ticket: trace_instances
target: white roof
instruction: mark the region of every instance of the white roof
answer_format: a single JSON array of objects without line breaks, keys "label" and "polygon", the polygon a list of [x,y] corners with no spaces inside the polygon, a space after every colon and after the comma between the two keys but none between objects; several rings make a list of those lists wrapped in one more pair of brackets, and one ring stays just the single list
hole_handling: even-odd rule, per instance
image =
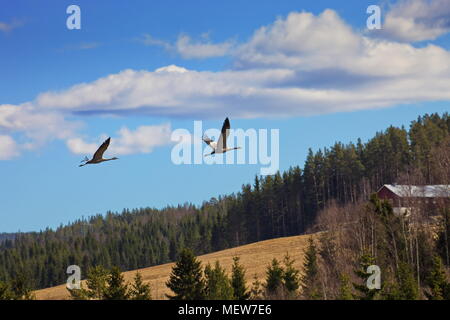
[{"label": "white roof", "polygon": [[429,198],[450,197],[450,185],[427,185],[423,186],[407,185],[395,185],[387,184],[383,185],[399,197],[424,197]]}]

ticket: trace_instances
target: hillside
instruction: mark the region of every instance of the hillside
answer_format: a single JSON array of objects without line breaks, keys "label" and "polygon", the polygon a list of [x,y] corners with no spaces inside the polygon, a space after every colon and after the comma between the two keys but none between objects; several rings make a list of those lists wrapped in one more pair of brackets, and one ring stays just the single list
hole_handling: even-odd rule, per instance
[{"label": "hillside", "polygon": [[[199,257],[203,264],[210,262],[211,264],[218,260],[226,269],[229,274],[231,271],[232,260],[233,256],[239,256],[241,259],[241,263],[246,269],[247,282],[250,287],[255,273],[260,280],[265,280],[265,275],[266,267],[274,257],[281,260],[287,252],[295,259],[295,266],[300,269],[303,261],[303,252],[306,247],[308,239],[311,235],[302,235],[275,239],[258,242],[230,249],[220,251],[204,255]],[[173,263],[165,264],[123,273],[127,281],[131,281],[137,271],[141,273],[145,283],[150,283],[152,290],[152,295],[154,299],[165,299],[165,293],[170,293],[165,284],[172,270]],[[55,300],[68,299],[69,295],[64,284],[56,287],[48,288],[36,291],[36,298],[40,300]]]}]

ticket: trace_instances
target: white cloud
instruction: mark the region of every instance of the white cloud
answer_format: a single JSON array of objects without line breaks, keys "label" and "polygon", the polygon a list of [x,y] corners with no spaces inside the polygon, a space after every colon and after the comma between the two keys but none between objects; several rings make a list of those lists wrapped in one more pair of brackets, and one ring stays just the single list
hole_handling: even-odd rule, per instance
[{"label": "white cloud", "polygon": [[[442,100],[450,101],[450,52],[438,46],[430,44],[420,49],[406,43],[370,38],[354,30],[332,10],[326,10],[318,16],[304,12],[293,12],[269,25],[259,28],[247,42],[233,48],[234,67],[230,70],[216,72],[191,70],[173,65],[159,68],[154,71],[128,69],[87,83],[81,83],[62,91],[41,93],[35,100],[18,106],[0,105],[0,133],[21,132],[28,137],[32,145],[55,138],[65,140],[69,149],[76,154],[91,154],[101,141],[85,142],[77,132],[77,125],[69,120],[72,114],[82,115],[112,114],[122,116],[132,114],[201,119],[209,117],[221,118],[225,115],[235,118],[301,116],[387,107],[400,104]],[[110,151],[118,155],[151,152],[154,147],[169,143],[170,129],[169,125],[140,127],[133,131],[126,128],[121,129],[113,139]],[[207,35],[199,42],[192,42],[188,37],[185,55],[195,57],[197,50],[204,51],[205,57],[223,53],[227,50],[201,46],[209,42]]]},{"label": "white cloud", "polygon": [[8,160],[13,158],[19,155],[19,147],[16,143],[13,138],[7,135],[0,135],[0,160]]},{"label": "white cloud", "polygon": [[174,65],[170,65],[168,66],[162,67],[155,70],[156,73],[169,73],[173,72],[178,73],[184,73],[189,71],[185,68]]},{"label": "white cloud", "polygon": [[[111,143],[108,149],[109,154],[118,155],[125,155],[141,153],[151,153],[155,147],[162,146],[171,143],[170,137],[171,135],[171,131],[170,124],[161,124],[163,125],[145,126],[141,126],[133,131],[125,127],[121,128],[118,132],[117,136],[111,138]],[[67,146],[72,153],[77,154],[92,155],[106,138],[106,135],[102,135],[96,143],[88,143],[80,138],[72,138],[67,140]]]},{"label": "white cloud", "polygon": [[233,43],[230,41],[215,44],[208,41],[204,39],[201,41],[194,41],[187,35],[180,35],[176,43],[176,49],[179,54],[184,58],[189,59],[200,59],[225,56],[225,55],[230,54],[233,48]]},{"label": "white cloud", "polygon": [[220,43],[212,43],[209,39],[209,34],[207,33],[202,35],[200,40],[195,41],[188,35],[184,34],[180,34],[177,40],[174,44],[160,39],[155,38],[149,34],[144,34],[138,41],[148,46],[156,46],[161,47],[170,52],[174,52],[186,59],[202,59],[225,56],[226,55],[231,54],[234,48],[234,42],[230,40]]},{"label": "white cloud", "polygon": [[[0,105],[0,136],[3,133],[15,133],[23,135],[24,139],[22,144],[18,145],[10,136],[8,140],[3,139],[3,143],[8,142],[8,146],[9,154],[14,155],[18,155],[19,151],[38,149],[48,142],[55,139],[65,139],[72,136],[76,130],[80,127],[80,123],[73,121],[67,121],[62,113],[36,109],[31,103],[27,103],[20,105]],[[7,157],[1,157],[4,159]]]},{"label": "white cloud", "polygon": [[339,77],[331,80],[339,81],[343,77],[354,76],[359,83],[362,77],[382,77],[397,78],[408,75],[445,75],[449,69],[450,55],[448,51],[433,45],[429,45],[423,48],[416,48],[408,44],[372,39],[366,37],[354,31],[332,10],[325,10],[322,14],[315,16],[309,13],[290,13],[286,19],[279,19],[271,25],[258,29],[250,40],[239,49],[235,62],[237,67],[243,69],[266,68],[278,68],[282,67],[296,70],[300,72],[302,77],[306,78],[313,73],[321,73],[323,81],[330,81],[330,75],[324,71],[333,69]]},{"label": "white cloud", "polygon": [[446,89],[450,86],[450,53],[442,48],[434,45],[416,48],[408,44],[367,38],[353,30],[332,10],[326,10],[318,16],[308,13],[291,13],[284,19],[278,19],[272,24],[258,29],[247,43],[241,45],[234,55],[236,68],[222,72],[195,71],[175,66],[160,68],[155,72],[128,70],[99,79],[93,82],[80,84],[60,92],[47,92],[40,95],[35,102],[41,109],[94,114],[103,113],[124,115],[130,113],[175,117],[221,117],[225,114],[235,117],[297,116],[385,107],[404,103],[450,99],[450,91]]},{"label": "white cloud", "polygon": [[446,0],[402,0],[395,4],[386,15],[382,31],[378,32],[379,35],[395,40],[407,42],[413,42],[427,40],[433,40],[442,35],[450,32],[450,1]]},{"label": "white cloud", "polygon": [[147,126],[139,126],[136,130],[132,131],[125,127],[119,130],[116,144],[111,145],[111,152],[118,155],[124,155],[138,153],[151,153],[155,147],[162,146],[170,143],[171,130],[169,124],[161,124],[163,125]]},{"label": "white cloud", "polygon": [[158,46],[163,48],[167,50],[171,50],[174,48],[173,47],[170,43],[153,37],[152,35],[148,34],[144,34],[141,38],[135,39],[138,41],[147,46]]},{"label": "white cloud", "polygon": [[64,139],[71,135],[79,126],[79,124],[75,122],[67,122],[63,114],[44,110],[35,106],[31,103],[27,103],[20,105],[0,105],[0,131],[19,132],[25,132],[28,137],[38,141],[56,138]]},{"label": "white cloud", "polygon": [[333,10],[328,9],[318,16],[304,12],[300,13],[294,12],[289,14],[285,19],[279,18],[271,25],[259,28],[248,42],[241,46],[238,50],[236,60],[237,67],[246,68],[266,67],[270,66],[283,67],[301,66],[305,69],[314,69],[334,66],[338,63],[343,63],[336,59],[338,57],[347,61],[357,54],[361,54],[364,44],[363,38],[352,30]]},{"label": "white cloud", "polygon": [[70,151],[75,154],[88,154],[93,155],[100,145],[104,139],[100,140],[96,143],[89,143],[85,142],[82,138],[71,138],[66,141],[66,144]]}]

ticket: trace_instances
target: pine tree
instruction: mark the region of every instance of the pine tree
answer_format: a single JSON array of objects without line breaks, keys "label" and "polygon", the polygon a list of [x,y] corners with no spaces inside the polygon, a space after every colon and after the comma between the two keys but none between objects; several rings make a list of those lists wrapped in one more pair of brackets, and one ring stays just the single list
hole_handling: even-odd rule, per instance
[{"label": "pine tree", "polygon": [[145,284],[143,283],[141,274],[137,271],[136,274],[134,278],[134,281],[131,287],[129,294],[130,299],[133,300],[151,300],[152,298],[151,293],[151,289],[149,284]]},{"label": "pine tree", "polygon": [[84,289],[82,285],[80,289],[68,289],[71,295],[71,298],[75,300],[90,300],[88,299],[100,300],[104,299],[105,292],[107,287],[107,282],[109,273],[107,269],[102,266],[96,266],[88,269],[87,276],[86,285],[87,283],[87,289]]},{"label": "pine tree", "polygon": [[246,286],[245,275],[245,269],[239,263],[240,258],[238,257],[233,257],[232,275],[232,279],[231,281],[233,289],[234,298],[237,300],[248,300],[250,297],[250,292],[248,292],[248,290]]},{"label": "pine tree", "polygon": [[449,249],[450,243],[450,208],[446,208],[441,210],[442,215],[441,226],[441,230],[438,237],[437,247],[440,252],[439,252],[445,264],[449,267],[450,267],[450,247]]},{"label": "pine tree", "polygon": [[317,248],[311,236],[308,241],[308,246],[305,252],[305,256],[303,266],[303,275],[300,281],[302,289],[302,295],[307,299],[320,299],[321,297],[319,286],[319,282],[318,278],[319,274],[319,270],[317,258]]},{"label": "pine tree", "polygon": [[354,295],[354,299],[365,300],[374,300],[377,296],[380,290],[376,289],[369,289],[367,286],[367,282],[368,278],[373,274],[367,273],[367,269],[370,265],[374,265],[375,260],[369,253],[365,252],[360,256],[359,263],[359,268],[353,271],[356,276],[362,280],[362,284],[358,284],[354,283],[353,286],[360,293]]},{"label": "pine tree", "polygon": [[89,300],[90,298],[88,293],[89,291],[83,288],[77,289],[71,289],[67,288],[68,292],[69,290],[70,298],[73,300]]},{"label": "pine tree", "polygon": [[255,274],[253,278],[252,286],[250,292],[250,299],[253,300],[261,300],[262,298],[263,292],[262,287],[263,287],[257,276],[257,274]]},{"label": "pine tree", "polygon": [[293,265],[295,261],[290,257],[288,253],[287,252],[284,258],[284,264],[285,268],[283,276],[284,286],[288,293],[291,298],[295,297],[300,285],[300,281],[299,270],[294,267]]},{"label": "pine tree", "polygon": [[10,286],[10,291],[12,294],[12,298],[15,300],[34,300],[35,296],[32,290],[29,285],[30,281],[28,277],[24,271],[22,271],[17,274],[15,278],[11,281]]},{"label": "pine tree", "polygon": [[113,267],[110,272],[107,279],[107,286],[104,293],[103,298],[105,300],[127,300],[129,296],[128,291],[128,286],[125,282],[123,275],[118,267]]},{"label": "pine tree", "polygon": [[282,293],[279,291],[283,291],[283,281],[284,271],[278,260],[275,257],[267,268],[266,275],[266,285],[265,283],[266,295],[270,298]]},{"label": "pine tree", "polygon": [[340,286],[338,299],[341,300],[353,300],[353,296],[350,284],[349,276],[345,274],[341,274],[340,277]]},{"label": "pine tree", "polygon": [[396,273],[396,279],[397,281],[393,288],[392,292],[388,297],[389,300],[418,300],[419,295],[416,278],[412,269],[407,263],[401,262],[398,269]]},{"label": "pine tree", "polygon": [[442,261],[440,257],[436,256],[433,261],[433,268],[427,280],[430,288],[430,292],[425,292],[426,297],[430,300],[450,300],[450,284],[447,279],[443,265]]},{"label": "pine tree", "polygon": [[87,276],[87,281],[88,292],[87,297],[91,299],[102,300],[104,297],[104,293],[106,289],[107,283],[108,274],[108,270],[101,266],[97,266],[89,269]]},{"label": "pine tree", "polygon": [[167,295],[168,298],[172,300],[205,300],[205,284],[202,275],[202,271],[201,264],[194,255],[192,251],[188,249],[184,249],[181,253],[179,259],[173,268],[168,282],[166,282],[166,286],[173,291],[176,295]]},{"label": "pine tree", "polygon": [[0,300],[12,300],[14,297],[10,287],[8,283],[0,281]]},{"label": "pine tree", "polygon": [[206,287],[205,285],[206,299],[208,300],[233,300],[233,288],[230,280],[226,274],[225,270],[221,266],[217,260],[213,269],[209,263],[205,268]]}]

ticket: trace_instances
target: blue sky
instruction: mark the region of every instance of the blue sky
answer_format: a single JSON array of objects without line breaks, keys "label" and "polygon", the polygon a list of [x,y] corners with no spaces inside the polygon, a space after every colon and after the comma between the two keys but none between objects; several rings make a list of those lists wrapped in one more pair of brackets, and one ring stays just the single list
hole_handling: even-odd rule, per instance
[{"label": "blue sky", "polygon": [[[316,149],[341,141],[366,140],[389,125],[406,126],[420,114],[448,111],[450,76],[449,5],[444,0],[424,1],[221,1],[134,1],[129,4],[122,1],[19,1],[0,3],[0,194],[0,232],[40,230],[94,214],[144,206],[157,207],[187,202],[199,203],[212,197],[238,191],[243,183],[252,182],[261,165],[174,165],[170,157],[172,146],[165,129],[185,128],[193,131],[193,120],[203,120],[203,128],[218,128],[226,116],[230,117],[233,128],[280,129],[280,170],[303,164],[308,148]],[[110,155],[118,155],[119,161],[78,168],[79,161],[107,136],[112,136]],[[382,10],[382,30],[366,30],[367,6],[378,3]],[[81,30],[68,30],[66,9],[71,3],[81,7]],[[144,140],[139,132],[150,133]]]}]

